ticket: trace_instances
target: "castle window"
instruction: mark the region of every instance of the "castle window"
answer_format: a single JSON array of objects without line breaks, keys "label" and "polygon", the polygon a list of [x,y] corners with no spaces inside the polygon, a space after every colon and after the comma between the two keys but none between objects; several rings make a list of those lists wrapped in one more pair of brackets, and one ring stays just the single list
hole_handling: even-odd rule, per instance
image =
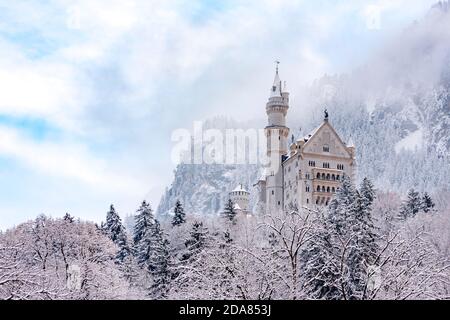
[{"label": "castle window", "polygon": [[308,173],[306,174],[305,175],[305,179],[309,180],[310,178],[310,174]]},{"label": "castle window", "polygon": [[333,173],[331,177],[334,182],[336,179],[336,177]]},{"label": "castle window", "polygon": [[322,192],[326,192],[325,186],[322,186]]},{"label": "castle window", "polygon": [[329,152],[330,148],[329,149],[329,145],[324,145],[323,148],[323,152]]},{"label": "castle window", "polygon": [[327,191],[329,194],[330,191],[330,187],[327,187]]},{"label": "castle window", "polygon": [[320,173],[317,173],[317,179],[320,179]]},{"label": "castle window", "polygon": [[332,192],[335,193],[336,189],[335,191],[335,187],[332,187]]},{"label": "castle window", "polygon": [[336,177],[337,182],[338,181],[340,180],[340,176],[338,174]]},{"label": "castle window", "polygon": [[326,180],[330,180],[331,177],[329,173],[328,175],[327,173]]},{"label": "castle window", "polygon": [[321,189],[320,186],[317,186],[317,192],[320,192]]},{"label": "castle window", "polygon": [[316,201],[316,205],[320,204],[319,203],[319,198],[317,198]]},{"label": "castle window", "polygon": [[308,186],[306,186],[306,192],[310,192],[310,187]]},{"label": "castle window", "polygon": [[274,190],[272,190],[272,195],[274,195]]},{"label": "castle window", "polygon": [[342,164],[338,164],[337,167],[338,170],[344,170],[344,165]]},{"label": "castle window", "polygon": [[329,169],[330,168],[330,164],[325,162],[323,164],[323,168],[328,168]]},{"label": "castle window", "polygon": [[322,173],[322,177],[321,175],[322,180],[325,180],[326,176],[325,177],[325,173]]},{"label": "castle window", "polygon": [[314,167],[315,167],[315,161],[309,161],[309,166]]},{"label": "castle window", "polygon": [[308,205],[309,203],[309,199],[308,198],[306,202],[307,202]]}]

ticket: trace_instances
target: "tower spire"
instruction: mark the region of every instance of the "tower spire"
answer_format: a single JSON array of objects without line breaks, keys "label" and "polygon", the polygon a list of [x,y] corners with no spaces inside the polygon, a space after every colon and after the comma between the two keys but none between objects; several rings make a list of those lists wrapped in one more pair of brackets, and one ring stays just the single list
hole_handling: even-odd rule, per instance
[{"label": "tower spire", "polygon": [[276,72],[272,88],[271,89],[271,97],[281,97],[282,93],[282,83],[279,76],[279,66],[280,62],[277,60],[275,61],[276,67]]}]

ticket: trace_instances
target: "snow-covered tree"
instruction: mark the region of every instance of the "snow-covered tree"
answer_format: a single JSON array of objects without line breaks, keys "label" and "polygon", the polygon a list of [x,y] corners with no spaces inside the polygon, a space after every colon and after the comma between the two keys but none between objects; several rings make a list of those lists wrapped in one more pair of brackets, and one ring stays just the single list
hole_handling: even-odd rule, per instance
[{"label": "snow-covered tree", "polygon": [[150,205],[144,200],[139,208],[136,213],[135,217],[135,221],[133,233],[133,242],[135,247],[139,247],[139,245],[146,232],[151,228],[154,223],[154,217],[153,212]]},{"label": "snow-covered tree", "polygon": [[18,226],[0,235],[0,299],[119,299],[143,297],[138,288],[131,288],[129,284],[125,279],[119,265],[115,263],[117,247],[107,236],[92,223],[75,220],[71,222],[65,219],[52,219],[42,215],[33,221]]},{"label": "snow-covered tree", "polygon": [[194,221],[191,228],[189,238],[185,242],[186,252],[181,259],[186,260],[198,255],[198,253],[204,250],[210,240],[210,237],[208,228],[204,226],[203,222],[198,221]]},{"label": "snow-covered tree", "polygon": [[165,298],[170,288],[169,287],[172,276],[172,264],[170,250],[170,244],[162,230],[159,222],[156,220],[151,229],[152,237],[149,250],[150,255],[147,264],[147,269],[151,276],[151,284],[149,288],[149,293],[152,298]]},{"label": "snow-covered tree", "polygon": [[221,214],[224,219],[234,224],[237,213],[234,207],[234,204],[232,200],[230,199],[229,199],[226,204],[222,213]]},{"label": "snow-covered tree", "polygon": [[172,226],[179,226],[184,223],[186,222],[186,215],[184,211],[183,207],[180,201],[178,200],[177,199],[174,209],[174,214],[172,222]]},{"label": "snow-covered tree", "polygon": [[75,219],[68,213],[65,214],[63,219],[66,221],[70,222],[71,223],[75,221]]},{"label": "snow-covered tree", "polygon": [[315,214],[318,216],[315,220],[313,226],[310,230],[311,235],[309,240],[305,245],[301,252],[302,274],[303,288],[307,297],[314,299],[323,299],[330,300],[339,299],[341,296],[338,284],[340,273],[338,268],[339,262],[335,253],[335,247],[331,240],[330,227],[324,213],[319,211]]},{"label": "snow-covered tree", "polygon": [[428,212],[433,210],[435,206],[435,204],[432,199],[430,195],[426,192],[425,192],[422,197],[421,202],[421,210],[427,213]]},{"label": "snow-covered tree", "polygon": [[400,218],[404,220],[414,216],[421,210],[422,206],[421,199],[418,192],[411,188],[408,192],[407,200],[403,203],[399,214]]},{"label": "snow-covered tree", "polygon": [[131,252],[130,246],[129,246],[126,232],[121,219],[115,209],[113,205],[111,205],[106,217],[106,222],[103,227],[105,234],[118,246],[118,250],[116,258],[119,263],[123,261]]}]

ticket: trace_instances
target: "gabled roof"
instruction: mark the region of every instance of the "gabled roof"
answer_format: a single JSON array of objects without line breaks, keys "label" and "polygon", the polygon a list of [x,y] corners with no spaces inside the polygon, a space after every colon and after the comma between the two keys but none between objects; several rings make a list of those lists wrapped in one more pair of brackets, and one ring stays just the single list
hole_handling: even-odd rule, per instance
[{"label": "gabled roof", "polygon": [[327,127],[334,133],[338,140],[345,148],[344,148],[347,154],[351,157],[351,154],[348,152],[347,147],[350,147],[345,143],[343,142],[339,135],[332,126],[329,122],[330,121],[324,120],[320,126],[316,128],[312,131],[306,136],[296,141],[304,141],[305,143],[303,147],[304,148],[306,148],[310,143],[310,142],[314,137],[317,134],[323,129],[321,128]]}]

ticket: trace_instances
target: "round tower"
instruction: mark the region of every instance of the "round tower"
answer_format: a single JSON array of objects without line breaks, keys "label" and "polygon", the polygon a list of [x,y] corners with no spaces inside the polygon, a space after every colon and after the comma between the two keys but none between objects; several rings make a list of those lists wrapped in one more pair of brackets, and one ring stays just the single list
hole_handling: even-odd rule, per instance
[{"label": "round tower", "polygon": [[286,125],[286,118],[289,107],[289,94],[286,90],[286,86],[283,87],[279,74],[278,66],[279,62],[277,62],[276,72],[273,85],[272,85],[269,99],[266,105],[266,111],[268,118],[268,124],[265,129],[265,133],[267,138],[267,155],[270,163],[267,170],[266,183],[266,211],[281,210],[283,207],[283,179],[282,164],[283,158],[288,152],[288,146],[287,142],[290,129]]},{"label": "round tower", "polygon": [[241,212],[248,213],[249,207],[249,201],[250,193],[245,189],[244,189],[242,184],[240,184],[232,191],[229,194],[230,199],[232,200],[235,205],[235,209],[239,212]]}]

